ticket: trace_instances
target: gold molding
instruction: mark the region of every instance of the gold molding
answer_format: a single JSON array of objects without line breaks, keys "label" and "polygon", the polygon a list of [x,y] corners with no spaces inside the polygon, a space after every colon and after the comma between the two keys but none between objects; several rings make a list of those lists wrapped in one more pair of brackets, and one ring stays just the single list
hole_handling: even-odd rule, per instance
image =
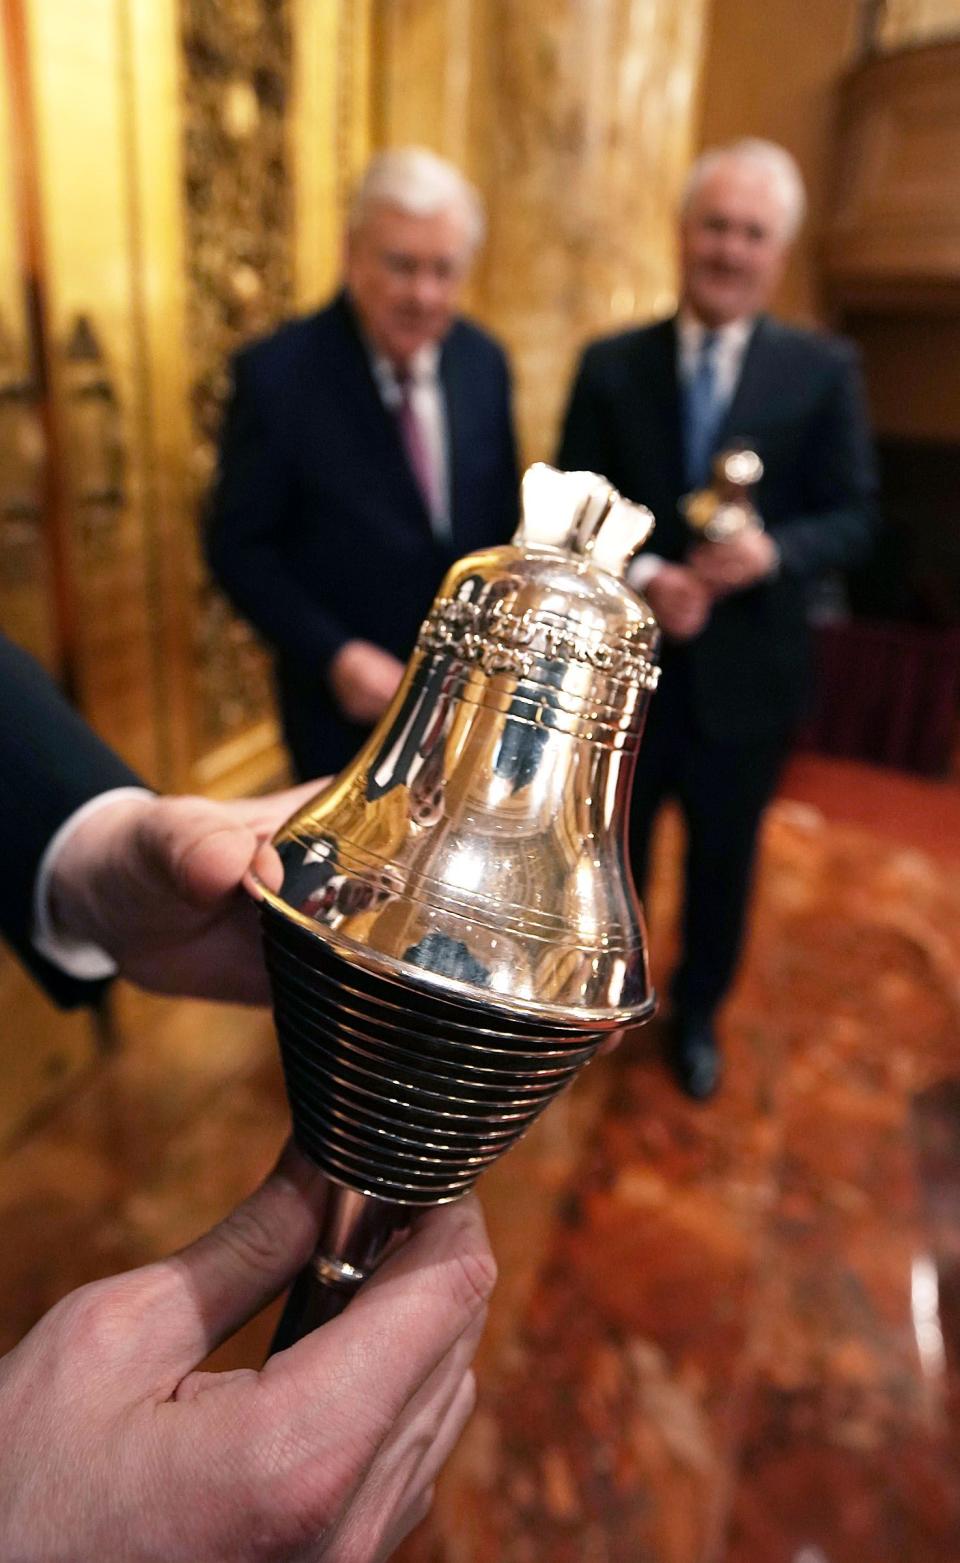
[{"label": "gold molding", "polygon": [[344,0],[321,6],[313,0],[292,0],[293,64],[293,106],[290,123],[295,212],[295,296],[298,309],[310,309],[334,290],[340,274],[343,221],[352,185],[369,155],[372,137],[371,76],[371,0]]}]

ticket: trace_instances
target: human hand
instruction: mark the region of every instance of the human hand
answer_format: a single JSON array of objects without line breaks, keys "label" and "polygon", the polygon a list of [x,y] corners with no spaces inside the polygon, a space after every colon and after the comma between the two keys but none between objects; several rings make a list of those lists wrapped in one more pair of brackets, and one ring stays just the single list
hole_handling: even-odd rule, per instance
[{"label": "human hand", "polygon": [[496,1275],[478,1204],[471,1197],[425,1215],[410,1238],[361,1289],[343,1314],[255,1369],[214,1374],[195,1371],[210,1350],[271,1299],[306,1261],[316,1240],[321,1178],[291,1147],[266,1183],[217,1227],[173,1258],[78,1289],[53,1308],[0,1364],[0,1556],[12,1563],[147,1563],[381,1563],[428,1510],[433,1481],[470,1415],[475,1395],[471,1363]]},{"label": "human hand", "polygon": [[116,960],[124,977],[152,991],[234,1002],[265,1003],[270,999],[255,905],[242,886],[252,870],[273,889],[283,881],[280,860],[268,841],[288,817],[314,795],[320,784],[315,782],[256,799],[222,803],[195,797],[169,798],[133,797],[106,803],[77,825],[55,859],[50,882],[50,910],[55,933],[99,946]]},{"label": "human hand", "polygon": [[349,720],[364,725],[371,725],[378,720],[392,699],[403,675],[403,664],[390,653],[369,641],[354,639],[345,643],[331,660],[328,675],[330,686],[343,713]]},{"label": "human hand", "polygon": [[673,638],[683,640],[692,638],[701,632],[709,618],[712,596],[707,587],[692,570],[685,565],[663,563],[645,587],[645,596],[664,632]]},{"label": "human hand", "polygon": [[689,563],[696,576],[715,597],[746,589],[767,576],[776,568],[779,558],[777,546],[769,534],[757,528],[748,527],[726,541],[700,544],[689,556]]}]

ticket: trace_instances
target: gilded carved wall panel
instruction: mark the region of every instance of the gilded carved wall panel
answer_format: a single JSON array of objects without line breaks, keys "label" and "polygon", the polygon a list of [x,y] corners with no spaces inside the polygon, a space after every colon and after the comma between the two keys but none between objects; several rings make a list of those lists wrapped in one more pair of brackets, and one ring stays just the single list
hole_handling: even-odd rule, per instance
[{"label": "gilded carved wall panel", "polygon": [[[198,515],[215,468],[216,446],[224,402],[229,389],[229,358],[237,348],[293,312],[294,284],[292,180],[288,128],[291,95],[292,49],[289,5],[280,0],[181,0],[187,330],[191,356],[192,473]],[[199,583],[195,632],[200,690],[198,742],[203,749],[224,741],[271,711],[267,663],[250,629],[233,615],[219,592],[203,577]]]},{"label": "gilded carved wall panel", "polygon": [[143,381],[135,213],[130,177],[129,59],[124,7],[111,0],[88,0],[81,9],[55,0],[31,0],[19,9],[20,28],[10,28],[10,80],[19,83],[16,135],[24,238],[23,263],[30,278],[33,373],[42,376],[42,488],[44,538],[51,561],[49,598],[56,628],[55,667],[66,676],[84,714],[141,775],[156,783],[162,774],[158,725],[150,514],[141,399]]},{"label": "gilded carved wall panel", "polygon": [[293,0],[294,60],[294,111],[292,121],[296,206],[295,234],[298,308],[310,309],[333,290],[339,278],[344,216],[353,184],[368,156],[371,142],[372,93],[371,82],[372,0],[334,0],[319,5],[315,0]]}]

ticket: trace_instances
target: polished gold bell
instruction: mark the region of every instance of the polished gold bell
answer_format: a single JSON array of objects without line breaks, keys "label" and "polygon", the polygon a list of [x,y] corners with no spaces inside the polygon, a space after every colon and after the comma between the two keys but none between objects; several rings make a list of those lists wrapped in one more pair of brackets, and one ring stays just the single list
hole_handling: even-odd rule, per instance
[{"label": "polished gold bell", "polygon": [[687,523],[702,540],[710,542],[730,541],[745,530],[763,530],[762,520],[752,500],[752,495],[763,474],[763,463],[757,453],[743,446],[734,446],[718,453],[713,462],[711,484],[685,497],[680,504]]},{"label": "polished gold bell", "polygon": [[652,530],[652,517],[593,474],[558,472],[541,464],[525,474],[521,524],[511,544],[472,554],[452,567],[442,584],[391,706],[351,765],[285,826],[275,840],[285,872],[280,891],[263,890],[263,923],[281,1051],[298,1143],[331,1179],[331,1221],[317,1270],[326,1282],[351,1284],[368,1269],[385,1234],[412,1208],[456,1198],[516,1139],[615,1028],[645,1019],[653,1011],[644,923],[627,862],[626,827],[633,766],[656,675],[658,630],[649,609],[623,582],[626,563]]}]

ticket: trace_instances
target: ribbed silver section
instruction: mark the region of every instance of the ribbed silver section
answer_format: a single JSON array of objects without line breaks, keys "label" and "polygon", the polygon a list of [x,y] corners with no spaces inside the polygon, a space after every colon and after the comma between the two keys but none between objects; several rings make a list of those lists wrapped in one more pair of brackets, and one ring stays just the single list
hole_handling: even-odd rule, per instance
[{"label": "ribbed silver section", "polygon": [[545,1023],[431,992],[349,961],[337,949],[267,905],[263,910],[263,926],[282,1060],[298,1144],[330,1177],[350,1189],[411,1207],[453,1200],[470,1188],[483,1169],[511,1146],[592,1055],[606,1032]]}]

